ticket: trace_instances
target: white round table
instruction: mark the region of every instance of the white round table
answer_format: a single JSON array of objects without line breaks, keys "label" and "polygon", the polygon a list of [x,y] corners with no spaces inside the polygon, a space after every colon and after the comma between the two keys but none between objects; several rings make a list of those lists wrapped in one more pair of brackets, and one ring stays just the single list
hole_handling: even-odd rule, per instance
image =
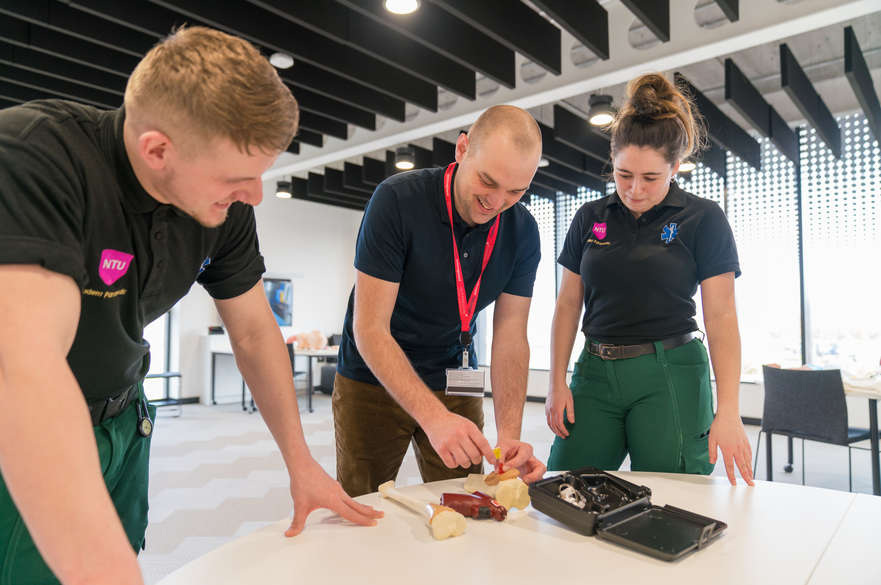
[{"label": "white round table", "polygon": [[[323,509],[312,514],[303,533],[295,538],[283,537],[290,519],[282,520],[210,552],[164,578],[159,585],[209,584],[380,583],[384,585],[519,584],[571,583],[734,584],[773,583],[777,585],[830,582],[821,576],[834,576],[835,584],[881,583],[881,555],[877,554],[881,533],[881,498],[779,483],[757,482],[755,487],[731,487],[724,478],[668,474],[615,472],[619,477],[651,488],[653,505],[669,504],[726,522],[729,528],[704,549],[670,564],[592,537],[582,536],[536,510],[516,511],[504,522],[468,519],[465,535],[443,541],[434,541],[422,519],[397,503],[370,493],[357,499],[386,511],[376,527],[356,527]],[[441,493],[462,491],[464,480],[447,481],[399,488],[414,498],[438,503]],[[868,526],[876,526],[874,539],[855,538]]]}]

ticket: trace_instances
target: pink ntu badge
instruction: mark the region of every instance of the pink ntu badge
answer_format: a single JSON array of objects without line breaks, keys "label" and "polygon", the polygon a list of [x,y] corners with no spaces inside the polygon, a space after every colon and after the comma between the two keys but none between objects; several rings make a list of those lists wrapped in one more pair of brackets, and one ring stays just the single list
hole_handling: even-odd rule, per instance
[{"label": "pink ntu badge", "polygon": [[594,235],[595,235],[597,239],[601,240],[605,239],[607,232],[607,226],[606,222],[599,223],[598,221],[593,224],[592,231]]},{"label": "pink ntu badge", "polygon": [[102,253],[99,266],[99,275],[102,281],[107,285],[111,285],[127,273],[134,255],[110,249],[104,249]]}]

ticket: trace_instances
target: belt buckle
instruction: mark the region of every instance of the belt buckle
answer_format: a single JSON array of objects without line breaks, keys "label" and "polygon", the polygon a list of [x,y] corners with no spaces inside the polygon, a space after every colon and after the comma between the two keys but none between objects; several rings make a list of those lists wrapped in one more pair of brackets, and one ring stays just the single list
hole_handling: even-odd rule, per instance
[{"label": "belt buckle", "polygon": [[598,347],[600,357],[605,360],[615,360],[619,358],[619,349],[615,344],[600,343]]}]

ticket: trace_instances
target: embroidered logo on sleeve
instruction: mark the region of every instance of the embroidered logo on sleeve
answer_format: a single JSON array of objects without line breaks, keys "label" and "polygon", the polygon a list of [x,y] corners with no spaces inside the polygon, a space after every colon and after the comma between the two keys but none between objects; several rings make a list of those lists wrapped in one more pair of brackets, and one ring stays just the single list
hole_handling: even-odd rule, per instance
[{"label": "embroidered logo on sleeve", "polygon": [[129,254],[119,251],[105,248],[102,252],[99,267],[99,276],[104,283],[109,286],[113,284],[127,273],[133,258],[133,254]]},{"label": "embroidered logo on sleeve", "polygon": [[679,231],[677,223],[671,223],[663,227],[661,235],[661,239],[668,245],[675,239]]},{"label": "embroidered logo on sleeve", "polygon": [[604,240],[607,234],[607,222],[594,222],[592,228],[592,232],[598,240]]}]

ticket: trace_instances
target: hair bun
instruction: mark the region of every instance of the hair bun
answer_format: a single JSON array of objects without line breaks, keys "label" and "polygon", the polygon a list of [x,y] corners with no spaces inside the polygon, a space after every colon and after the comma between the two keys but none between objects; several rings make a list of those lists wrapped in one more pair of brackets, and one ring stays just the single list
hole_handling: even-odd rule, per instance
[{"label": "hair bun", "polygon": [[613,157],[620,148],[628,145],[649,146],[660,151],[672,165],[704,147],[704,128],[701,120],[689,97],[660,73],[650,73],[632,80],[628,83],[624,102],[611,126],[611,146]]},{"label": "hair bun", "polygon": [[677,104],[675,89],[667,79],[658,74],[648,74],[637,79],[627,88],[627,98],[630,111],[630,115],[640,118],[661,119],[672,117],[678,109]]}]

